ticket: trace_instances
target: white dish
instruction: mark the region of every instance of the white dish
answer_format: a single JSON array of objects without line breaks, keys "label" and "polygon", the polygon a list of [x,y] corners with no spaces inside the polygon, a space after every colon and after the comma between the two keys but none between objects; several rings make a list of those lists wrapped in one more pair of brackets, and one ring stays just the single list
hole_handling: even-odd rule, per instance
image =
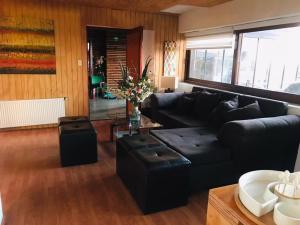
[{"label": "white dish", "polygon": [[279,183],[281,184],[276,184],[274,193],[279,197],[279,201],[282,202],[286,202],[292,204],[294,204],[300,206],[300,190],[295,190],[295,187],[291,184],[285,184]]},{"label": "white dish", "polygon": [[291,204],[284,202],[280,202],[275,205],[273,217],[275,224],[280,225],[300,225],[300,207],[293,204]]},{"label": "white dish", "polygon": [[249,172],[241,176],[239,180],[239,196],[241,201],[246,208],[257,217],[264,215],[273,210],[275,205],[278,200],[278,198],[273,192],[274,187],[277,183],[280,171],[267,170],[261,170]]}]

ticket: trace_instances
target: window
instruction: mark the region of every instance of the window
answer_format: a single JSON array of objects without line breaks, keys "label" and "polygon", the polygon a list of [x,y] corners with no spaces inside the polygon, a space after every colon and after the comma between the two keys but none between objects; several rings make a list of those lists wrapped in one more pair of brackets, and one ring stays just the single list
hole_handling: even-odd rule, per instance
[{"label": "window", "polygon": [[237,46],[233,46],[234,41],[233,35],[229,34],[211,37],[209,36],[194,38],[187,38],[187,52],[186,79],[194,83],[249,94],[281,100],[290,102],[300,104],[300,24],[291,24],[235,31],[235,35]]},{"label": "window", "polygon": [[192,78],[213,81],[227,83],[231,82],[232,67],[233,55],[233,50],[229,48],[228,49],[222,48],[224,49],[195,49],[191,50],[189,74],[189,77]]},{"label": "window", "polygon": [[291,93],[300,95],[300,81],[299,77],[300,57],[300,27],[291,27],[285,28],[259,31],[253,32],[245,32],[240,34],[241,41],[240,52],[240,62],[238,70],[237,84],[243,86],[270,90],[274,91]]},{"label": "window", "polygon": [[232,49],[233,35],[231,34],[222,35],[214,36],[210,36],[195,38],[189,38],[187,41],[187,48],[189,52],[189,59],[188,78],[204,80],[226,83],[231,83],[232,70],[233,58],[233,47]]}]

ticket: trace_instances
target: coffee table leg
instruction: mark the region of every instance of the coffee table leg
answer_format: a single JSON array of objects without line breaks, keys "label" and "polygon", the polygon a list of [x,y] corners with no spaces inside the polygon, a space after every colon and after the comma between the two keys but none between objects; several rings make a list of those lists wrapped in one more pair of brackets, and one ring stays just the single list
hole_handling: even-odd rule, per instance
[{"label": "coffee table leg", "polygon": [[113,142],[113,135],[114,129],[114,125],[112,124],[110,128],[110,141]]}]

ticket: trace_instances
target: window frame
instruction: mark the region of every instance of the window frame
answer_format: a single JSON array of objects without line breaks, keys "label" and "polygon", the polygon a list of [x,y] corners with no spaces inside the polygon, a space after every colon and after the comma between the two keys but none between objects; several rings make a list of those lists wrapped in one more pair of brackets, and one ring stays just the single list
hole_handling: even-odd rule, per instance
[{"label": "window frame", "polygon": [[232,76],[230,84],[213,81],[204,80],[193,78],[189,78],[190,54],[190,50],[186,50],[185,71],[184,81],[191,84],[209,87],[228,91],[237,92],[243,94],[253,95],[254,96],[268,98],[287,102],[296,104],[300,104],[300,95],[293,94],[275,91],[265,89],[261,89],[237,85],[239,71],[238,71],[240,60],[240,56],[242,44],[242,37],[241,39],[243,33],[260,31],[285,28],[300,26],[300,23],[288,23],[290,24],[285,24],[252,28],[237,30],[234,33],[235,37],[235,41],[233,57]]}]

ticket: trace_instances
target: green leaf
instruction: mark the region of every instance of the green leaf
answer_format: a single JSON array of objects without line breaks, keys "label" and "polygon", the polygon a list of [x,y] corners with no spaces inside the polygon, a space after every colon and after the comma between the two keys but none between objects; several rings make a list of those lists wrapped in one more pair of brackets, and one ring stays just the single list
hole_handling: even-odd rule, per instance
[{"label": "green leaf", "polygon": [[142,72],[142,77],[141,75],[142,79],[143,79],[147,77],[148,73],[148,69],[149,65],[152,60],[149,56],[146,60],[145,65],[145,66]]}]

